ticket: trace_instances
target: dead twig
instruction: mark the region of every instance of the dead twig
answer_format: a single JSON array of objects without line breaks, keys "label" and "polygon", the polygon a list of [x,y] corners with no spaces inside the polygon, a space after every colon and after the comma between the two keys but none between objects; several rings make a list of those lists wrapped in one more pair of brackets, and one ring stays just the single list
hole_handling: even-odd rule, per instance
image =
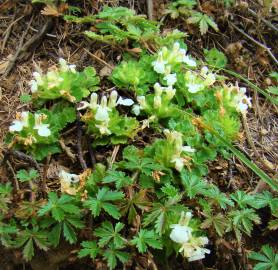
[{"label": "dead twig", "polygon": [[108,67],[112,70],[115,68],[109,64],[105,61],[94,54],[90,52],[90,51],[85,48],[82,49],[87,52],[89,55],[95,59]]},{"label": "dead twig", "polygon": [[272,50],[265,45],[261,43],[249,35],[241,29],[236,26],[236,25],[231,22],[230,23],[235,30],[236,30],[247,38],[258,46],[264,49],[269,55],[273,60],[274,61],[276,65],[278,65],[278,61],[274,55],[271,51]]},{"label": "dead twig", "polygon": [[5,153],[11,156],[13,156],[18,159],[22,160],[28,163],[32,166],[35,167],[38,172],[40,172],[40,167],[36,160],[35,160],[30,156],[22,152],[16,150],[12,150],[10,149]]},{"label": "dead twig", "polygon": [[5,71],[4,76],[7,76],[11,71],[15,65],[17,61],[22,60],[26,55],[30,48],[33,46],[33,49],[36,49],[41,43],[44,37],[51,28],[52,28],[53,24],[53,20],[50,16],[47,20],[45,24],[39,32],[30,39],[23,45],[23,42],[27,33],[28,33],[30,27],[33,19],[33,17],[32,17],[28,24],[27,28],[22,37],[17,51],[16,52],[14,56],[10,61]]},{"label": "dead twig", "polygon": [[92,147],[91,137],[88,134],[87,136],[87,141],[89,154],[91,162],[92,168],[94,169],[96,163],[96,159],[95,154]]},{"label": "dead twig", "polygon": [[19,57],[22,49],[23,47],[23,43],[26,36],[28,32],[30,27],[33,20],[33,16],[32,16],[29,22],[26,30],[23,34],[20,40],[18,48],[14,56],[11,58],[7,67],[5,70],[4,75],[4,77],[8,75],[11,71],[15,65],[15,64]]},{"label": "dead twig", "polygon": [[64,150],[66,154],[73,162],[76,161],[76,156],[72,153],[70,148],[69,147],[65,145],[65,143],[63,139],[60,139],[59,142],[62,149],[63,150]]},{"label": "dead twig", "polygon": [[260,16],[259,15],[259,14],[252,10],[253,9],[248,8],[248,12],[254,17],[263,22],[270,28],[275,31],[278,32],[278,28],[270,22],[269,21],[265,19]]},{"label": "dead twig", "polygon": [[117,155],[120,148],[120,145],[116,145],[113,150],[109,163],[109,168],[111,169],[113,165],[113,164],[115,161]]},{"label": "dead twig", "polygon": [[149,20],[152,20],[153,18],[153,0],[146,0],[147,8],[147,15]]},{"label": "dead twig", "polygon": [[13,21],[14,20],[3,33],[4,38],[2,44],[1,53],[3,53],[7,42],[9,37],[11,33],[12,28],[14,25],[15,24],[23,18],[26,16],[24,15],[22,16],[16,19],[15,20],[16,12],[13,17]]},{"label": "dead twig", "polygon": [[87,169],[87,165],[83,157],[82,144],[82,125],[80,119],[80,114],[78,110],[77,112],[77,148],[78,158],[81,166],[83,170],[85,170]]}]

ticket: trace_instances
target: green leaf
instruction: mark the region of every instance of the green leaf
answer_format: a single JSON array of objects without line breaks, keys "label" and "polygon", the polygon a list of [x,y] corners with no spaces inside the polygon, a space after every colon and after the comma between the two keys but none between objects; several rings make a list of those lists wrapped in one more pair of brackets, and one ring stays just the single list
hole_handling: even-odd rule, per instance
[{"label": "green leaf", "polygon": [[102,209],[117,220],[120,216],[120,213],[118,209],[115,205],[111,204],[110,201],[116,201],[120,200],[124,198],[124,194],[122,192],[112,191],[108,189],[110,188],[104,187],[100,189],[99,189],[95,199],[91,197],[89,199],[84,202],[84,206],[90,209],[95,217],[99,216],[101,209]]},{"label": "green leaf", "polygon": [[213,48],[209,50],[205,49],[204,51],[205,57],[206,62],[211,66],[219,69],[224,68],[227,64],[228,61],[227,58],[224,53],[221,52],[215,48]]},{"label": "green leaf", "polygon": [[20,102],[23,103],[29,103],[32,99],[31,95],[27,94],[24,94],[20,95]]},{"label": "green leaf", "polygon": [[22,169],[18,171],[16,175],[17,179],[21,182],[27,182],[35,179],[39,177],[39,174],[37,170],[33,169],[32,169],[28,171],[24,169]]},{"label": "green leaf", "polygon": [[106,183],[110,183],[115,182],[116,189],[120,189],[123,187],[125,187],[131,185],[133,181],[129,176],[128,178],[124,172],[116,171],[111,170],[113,171],[108,171],[108,175],[104,177],[103,181],[101,182]]},{"label": "green leaf", "polygon": [[262,245],[261,251],[260,253],[256,252],[251,252],[249,256],[248,255],[249,259],[254,260],[259,262],[254,266],[253,270],[277,270],[278,268],[278,254],[274,252],[274,250],[268,245],[264,245],[263,247]]},{"label": "green leaf", "polygon": [[94,241],[82,241],[81,244],[82,248],[81,249],[78,253],[78,257],[81,258],[88,256],[90,256],[90,258],[94,260],[100,251],[100,249],[98,247],[96,242]]},{"label": "green leaf", "polygon": [[94,233],[94,234],[101,239],[98,241],[98,245],[101,247],[103,247],[112,241],[113,245],[114,243],[115,248],[121,248],[123,247],[125,242],[123,238],[119,233],[124,227],[124,224],[119,222],[115,224],[115,230],[113,227],[112,223],[106,221],[102,223],[101,226],[96,229]]},{"label": "green leaf", "polygon": [[260,224],[261,221],[259,217],[254,210],[255,209],[251,209],[245,208],[246,209],[230,211],[229,216],[232,217],[233,226],[237,229],[241,231],[246,233],[249,237],[251,234],[251,232],[253,228],[253,223],[258,224]]},{"label": "green leaf", "polygon": [[143,253],[147,251],[148,247],[148,246],[153,248],[156,249],[162,249],[162,244],[160,239],[158,235],[157,236],[153,230],[148,231],[148,230],[141,229],[137,235],[131,241],[132,244],[136,245],[137,248],[140,253]]},{"label": "green leaf", "polygon": [[63,224],[63,234],[66,240],[71,244],[72,244],[76,243],[77,239],[76,234],[74,230],[71,225],[65,222]]},{"label": "green leaf", "polygon": [[193,174],[191,174],[184,170],[182,170],[181,174],[180,174],[182,182],[182,183],[184,186],[186,191],[186,195],[191,199],[195,197],[196,195],[201,194],[206,190],[207,186],[207,184],[199,177]]},{"label": "green leaf", "polygon": [[109,269],[113,269],[116,267],[117,263],[117,259],[119,259],[123,264],[127,262],[128,261],[130,257],[128,253],[115,249],[112,244],[109,249],[105,250],[105,251],[103,254],[103,255],[106,259],[108,263]]},{"label": "green leaf", "polygon": [[57,247],[59,245],[61,232],[62,228],[62,223],[59,223],[55,225],[50,232],[48,236],[48,238],[51,244],[55,247]]},{"label": "green leaf", "polygon": [[31,237],[27,242],[23,249],[23,256],[26,261],[30,261],[34,255],[34,249],[33,240]]}]

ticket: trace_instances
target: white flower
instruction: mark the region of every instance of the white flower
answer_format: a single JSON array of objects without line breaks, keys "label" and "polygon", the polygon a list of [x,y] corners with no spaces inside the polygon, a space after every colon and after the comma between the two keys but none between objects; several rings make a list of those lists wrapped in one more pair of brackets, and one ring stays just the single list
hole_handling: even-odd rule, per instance
[{"label": "white flower", "polygon": [[207,74],[209,70],[207,66],[204,66],[202,67],[200,72],[201,76],[206,76],[206,74]]},{"label": "white flower", "polygon": [[157,60],[153,61],[152,64],[154,69],[157,73],[164,74],[165,72],[165,64],[167,64],[167,60],[166,62],[163,58],[163,54],[164,53],[160,52],[159,51]]},{"label": "white flower", "polygon": [[48,71],[46,77],[47,75],[47,84],[48,88],[53,88],[59,86],[60,83],[63,82],[64,79],[61,77],[60,77],[58,73],[54,71]]},{"label": "white flower", "polygon": [[187,83],[186,86],[188,87],[188,91],[191,93],[195,93],[198,92],[204,88],[205,87],[201,84]]},{"label": "white flower", "polygon": [[133,100],[128,98],[124,99],[121,97],[120,96],[116,104],[118,105],[129,106],[133,105],[134,103],[134,101]]},{"label": "white flower", "polygon": [[196,150],[190,146],[183,146],[182,149],[182,151],[192,153],[194,153]]},{"label": "white flower", "polygon": [[138,103],[140,104],[141,108],[145,108],[147,104],[146,105],[146,101],[145,96],[138,96],[137,99]]},{"label": "white flower", "polygon": [[188,242],[191,237],[192,228],[191,228],[187,226],[183,226],[179,224],[174,224],[169,227],[172,228],[172,231],[170,235],[171,240],[177,243],[184,244],[182,243]]},{"label": "white flower", "polygon": [[89,107],[91,109],[95,109],[97,106],[98,95],[96,93],[92,93],[90,98],[90,102],[84,101],[80,102],[78,107],[77,110],[81,110],[85,109]]},{"label": "white flower", "polygon": [[68,64],[66,60],[62,58],[59,58],[59,62],[61,71],[65,72],[67,71],[71,71],[72,73],[76,73],[76,65],[72,64]]},{"label": "white flower", "polygon": [[118,92],[115,90],[113,90],[110,95],[108,105],[108,107],[112,108],[116,107],[117,103],[118,96]]},{"label": "white flower", "polygon": [[195,237],[193,234],[193,228],[189,227],[189,223],[192,217],[192,213],[188,211],[185,215],[182,211],[179,223],[180,224],[174,224],[169,227],[173,229],[170,235],[171,240],[177,243],[181,244],[181,248],[179,250],[183,255],[184,257],[188,258],[188,261],[192,261],[199,260],[205,258],[205,254],[209,254],[210,250],[203,248],[203,246],[208,244],[208,238],[206,237]]},{"label": "white flower", "polygon": [[38,72],[33,72],[33,76],[35,79],[38,85],[42,85],[43,83],[42,77],[40,73]]},{"label": "white flower", "polygon": [[165,78],[163,79],[167,81],[167,85],[170,86],[172,86],[176,83],[177,79],[176,73],[172,73],[174,74],[169,74],[164,77]]},{"label": "white flower", "polygon": [[183,62],[189,66],[192,67],[196,67],[197,65],[195,61],[196,60],[191,59],[189,56],[185,55],[183,57],[182,63]]},{"label": "white flower", "polygon": [[49,124],[43,124],[42,121],[46,119],[47,116],[43,114],[35,114],[35,124],[34,129],[38,130],[38,134],[43,137],[47,137],[51,135],[51,132],[49,128]]},{"label": "white flower", "polygon": [[159,95],[155,95],[154,98],[154,108],[158,109],[159,108],[161,107],[162,99],[161,101],[161,96]]},{"label": "white flower", "polygon": [[102,135],[107,134],[105,135],[110,135],[111,133],[111,132],[108,128],[108,126],[109,122],[105,122],[105,121],[97,125],[95,125],[99,130],[99,131]]},{"label": "white flower", "polygon": [[190,262],[203,259],[205,258],[205,254],[210,254],[210,250],[209,250],[205,248],[198,248],[192,252],[190,257],[188,257],[188,261]]},{"label": "white flower", "polygon": [[175,163],[175,169],[180,172],[181,172],[184,166],[184,162],[183,158],[179,157],[177,157],[171,160],[172,163]]},{"label": "white flower", "polygon": [[216,79],[216,78],[215,74],[211,73],[210,73],[206,75],[205,78],[204,84],[207,86],[209,86],[215,83]]},{"label": "white flower", "polygon": [[246,113],[247,109],[250,107],[252,107],[251,98],[246,96],[245,94],[246,92],[246,88],[242,87],[243,88],[239,88],[237,95],[235,96],[233,101],[235,106],[236,110],[242,113]]},{"label": "white flower", "polygon": [[25,112],[17,113],[16,116],[16,120],[13,121],[11,126],[9,127],[9,131],[12,132],[20,132],[24,127],[28,127],[29,123],[29,112],[23,111]]},{"label": "white flower", "polygon": [[38,85],[36,80],[31,80],[29,83],[29,84],[31,88],[31,92],[33,93],[37,92],[38,89]]},{"label": "white flower", "polygon": [[108,105],[108,107],[113,108],[117,106],[117,105],[130,106],[134,104],[134,101],[131,99],[124,99],[120,96],[118,99],[118,92],[115,90],[113,90],[110,95]]},{"label": "white flower", "polygon": [[177,89],[175,89],[171,86],[169,86],[165,88],[165,91],[167,99],[170,100],[175,96],[176,90]]},{"label": "white flower", "polygon": [[133,106],[132,109],[133,115],[134,113],[137,117],[140,113],[140,108],[141,110],[140,105],[137,104]]},{"label": "white flower", "polygon": [[109,108],[107,107],[101,106],[100,105],[97,109],[95,116],[95,120],[100,121],[105,121],[105,122],[109,121],[109,112],[108,114]]},{"label": "white flower", "polygon": [[72,64],[70,64],[69,66],[68,64],[69,71],[73,72],[71,73],[76,73],[76,65]]}]

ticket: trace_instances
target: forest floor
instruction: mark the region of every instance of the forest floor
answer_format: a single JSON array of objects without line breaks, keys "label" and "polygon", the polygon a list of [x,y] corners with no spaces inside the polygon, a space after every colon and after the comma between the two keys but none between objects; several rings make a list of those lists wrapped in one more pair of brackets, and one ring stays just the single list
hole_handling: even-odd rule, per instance
[{"label": "forest floor", "polygon": [[[82,36],[83,26],[65,22],[59,13],[48,16],[41,14],[41,5],[35,6],[27,1],[2,0],[0,4],[0,130],[0,155],[4,156],[5,146],[5,136],[17,110],[27,110],[29,105],[20,102],[21,95],[30,93],[28,83],[36,66],[40,66],[43,71],[56,64],[58,58],[62,57],[80,68],[86,66],[94,66],[99,74],[105,76],[121,57],[122,51],[100,43],[89,41]],[[264,89],[270,85],[269,73],[277,70],[277,63],[264,47],[270,48],[273,55],[278,55],[277,37],[278,32],[272,29],[262,18],[267,16],[267,21],[277,25],[278,17],[268,17],[267,11],[261,4],[254,1],[240,1],[229,9],[218,5],[213,1],[200,1],[200,7],[207,15],[212,15],[219,28],[219,33],[209,29],[207,34],[203,35],[195,28],[185,23],[183,19],[165,19],[163,28],[165,32],[175,28],[188,33],[186,41],[190,53],[197,58],[204,58],[204,49],[216,48],[227,55],[229,69],[242,75],[255,84]],[[270,176],[276,178],[278,174],[278,128],[277,107],[242,81],[233,76],[229,76],[230,81],[248,87],[248,93],[252,98],[252,109],[248,112],[247,117],[242,119],[242,127],[237,147]],[[210,164],[209,178],[216,179],[219,187],[230,187],[234,190],[241,189],[258,192],[269,188],[259,178],[238,159],[234,158],[228,161],[220,158]],[[135,9],[138,14],[151,14],[144,0],[112,1],[85,1],[69,1],[73,6],[77,2],[83,13],[88,14],[95,13],[107,4],[114,6],[120,5]],[[266,235],[261,235],[261,231],[269,219],[269,213],[261,212],[262,217],[266,220],[255,229],[255,237],[246,241],[243,249],[249,250],[264,243],[277,243],[278,239],[277,231]],[[235,256],[227,256],[235,262],[231,264],[223,263],[227,258],[222,258],[222,262],[208,261],[205,269],[247,269],[243,261]],[[16,253],[4,255],[0,250],[0,269],[22,269],[19,264],[18,268],[12,268],[17,264]],[[15,169],[21,161],[14,160],[0,170],[0,183],[13,178]],[[167,1],[159,0],[153,0],[152,19],[160,20]],[[65,265],[66,269],[88,269],[81,265],[75,264],[71,251],[68,255],[70,259]],[[113,148],[112,151],[95,153],[97,161],[101,161],[112,154]],[[232,243],[225,242],[226,254],[233,253]],[[75,140],[71,137],[65,144],[75,150]],[[66,157],[63,161],[56,160],[51,163],[53,168],[55,162],[64,165],[67,161]],[[1,261],[7,262],[10,257],[9,266],[2,268]],[[58,184],[49,182],[47,184],[55,189]],[[192,269],[203,269],[197,263]],[[48,163],[41,166],[49,169]],[[63,5],[59,12],[63,13]],[[52,174],[48,170],[45,174]]]}]

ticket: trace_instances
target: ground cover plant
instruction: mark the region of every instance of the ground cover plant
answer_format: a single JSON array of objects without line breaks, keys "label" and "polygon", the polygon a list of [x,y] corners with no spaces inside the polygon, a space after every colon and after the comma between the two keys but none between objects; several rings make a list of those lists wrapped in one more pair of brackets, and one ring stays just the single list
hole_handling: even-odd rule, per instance
[{"label": "ground cover plant", "polygon": [[[274,107],[277,102],[277,72],[271,72],[268,79],[272,82],[264,91],[246,79],[247,84],[227,76],[233,73],[228,67],[228,60],[225,54],[214,48],[202,50],[204,57],[193,56],[187,43],[187,33],[173,27],[166,32],[162,31],[163,23],[168,17],[196,25],[202,36],[210,31],[220,31],[213,17],[197,9],[199,2],[178,0],[167,3],[160,22],[149,19],[124,6],[104,6],[96,13],[83,15],[81,9],[63,1],[33,1],[34,7],[42,7],[44,15],[59,17],[64,24],[79,28],[79,39],[120,51],[113,65],[100,59],[108,69],[104,72],[89,64],[75,65],[74,61],[59,57],[53,64],[42,68],[37,64],[32,71],[32,78],[28,79],[28,93],[21,95],[22,108],[15,111],[5,136],[2,164],[12,170],[11,180],[0,182],[0,244],[4,251],[19,259],[19,264],[36,269],[43,267],[62,268],[71,262],[83,269],[173,269],[173,265],[178,269],[232,269],[231,264],[218,264],[221,245],[228,250],[238,249],[237,254],[245,258],[234,269],[278,269],[277,245],[264,241],[243,252],[245,246],[257,233],[268,235],[277,233],[278,223],[278,181],[274,176],[262,170],[244,153],[235,146],[242,138],[241,121],[245,122],[254,103],[249,88],[255,87]],[[211,177],[211,166],[220,162],[229,162],[235,158],[239,159],[241,164],[252,172],[264,188],[257,190],[242,187],[231,190],[229,184],[221,185]],[[23,160],[23,164],[11,167],[15,159]],[[220,5],[229,6],[234,2],[226,1]]]}]

